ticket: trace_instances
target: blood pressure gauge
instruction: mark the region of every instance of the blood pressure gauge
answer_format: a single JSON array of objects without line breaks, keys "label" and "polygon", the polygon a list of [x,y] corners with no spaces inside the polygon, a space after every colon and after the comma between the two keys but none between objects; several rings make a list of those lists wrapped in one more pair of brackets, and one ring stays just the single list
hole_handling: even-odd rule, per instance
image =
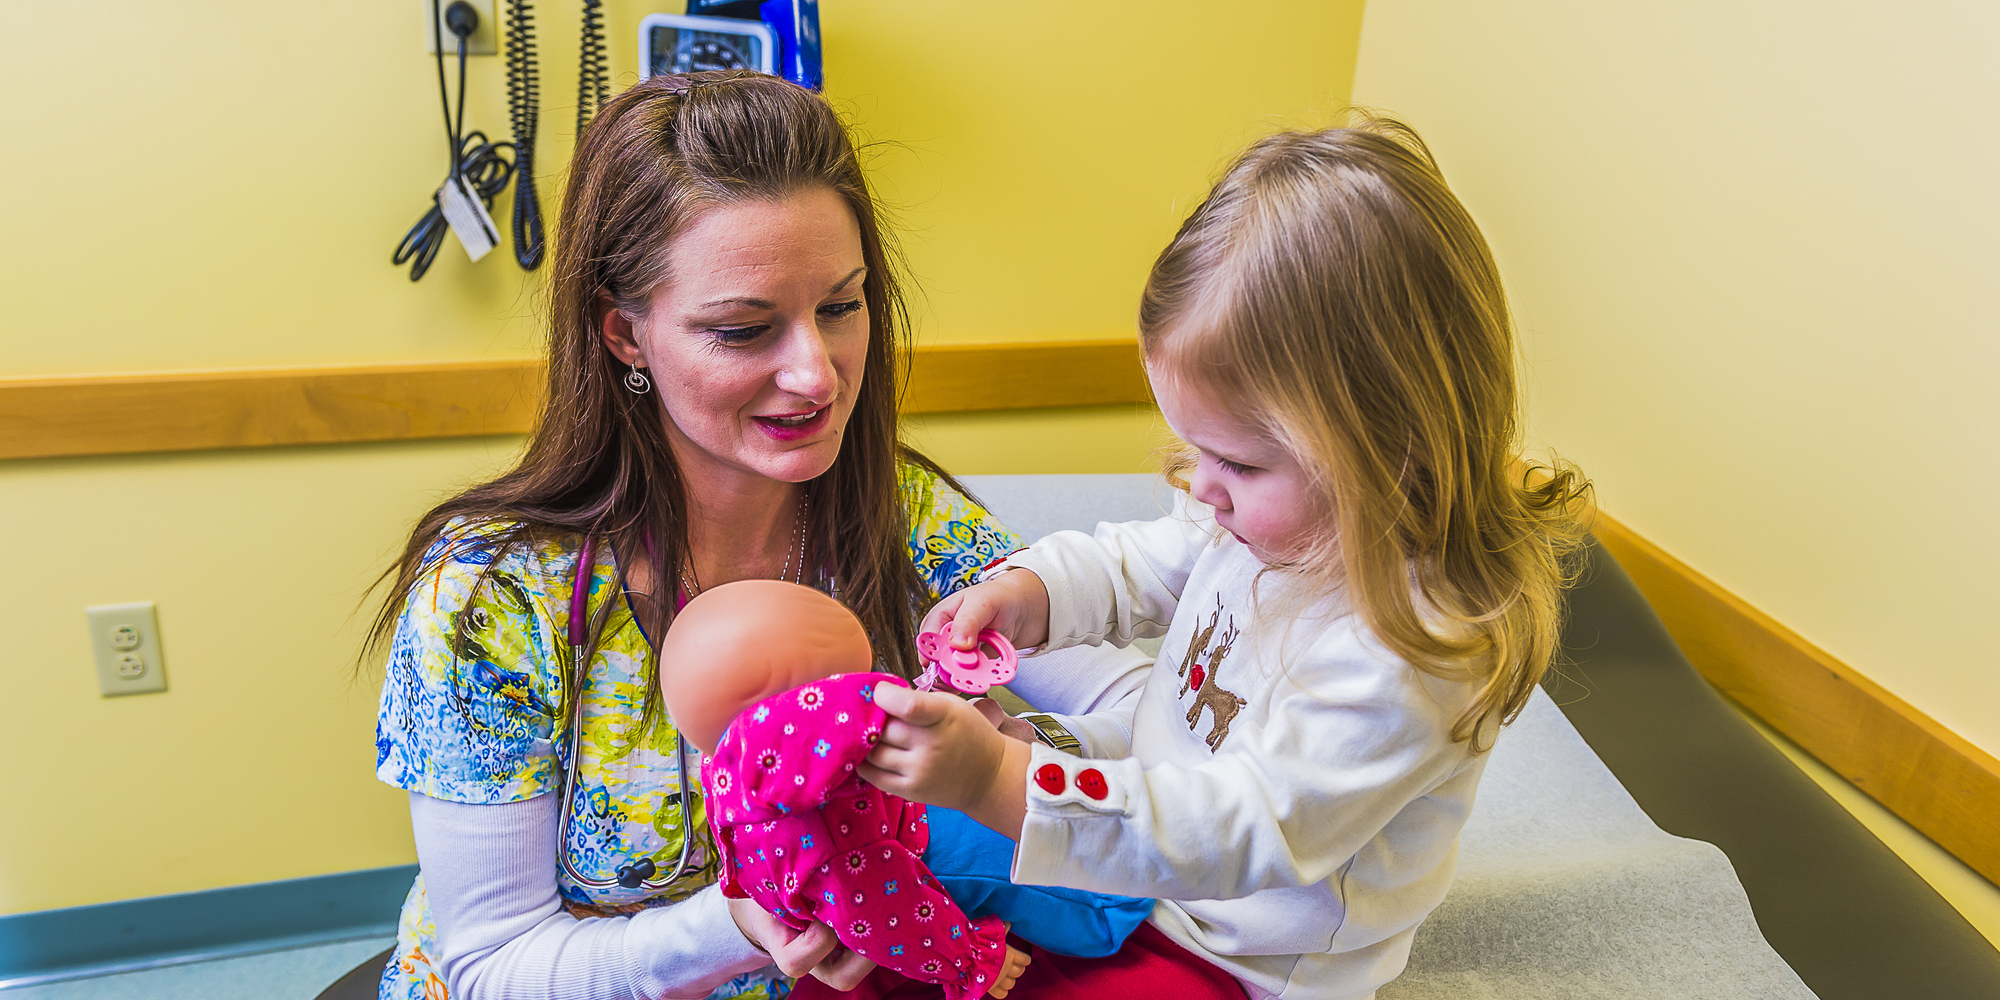
[{"label": "blood pressure gauge", "polygon": [[763,22],[743,19],[655,13],[641,19],[639,38],[646,76],[714,70],[749,69],[775,74],[778,68],[779,44],[773,30]]},{"label": "blood pressure gauge", "polygon": [[646,75],[743,68],[774,74],[816,92],[823,88],[822,54],[817,0],[688,0],[687,15],[653,14],[641,19],[639,46]]}]

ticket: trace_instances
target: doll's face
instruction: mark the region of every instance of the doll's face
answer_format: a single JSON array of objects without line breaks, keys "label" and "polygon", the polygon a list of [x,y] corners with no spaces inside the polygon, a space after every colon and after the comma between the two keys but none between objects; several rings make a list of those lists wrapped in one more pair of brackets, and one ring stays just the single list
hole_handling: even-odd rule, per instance
[{"label": "doll's face", "polygon": [[872,668],[873,655],[859,620],[837,601],[811,588],[775,580],[745,580],[706,590],[681,609],[661,643],[659,654],[659,688],[673,725],[706,755],[713,752],[729,721],[749,706],[769,696],[833,674],[866,671]]}]

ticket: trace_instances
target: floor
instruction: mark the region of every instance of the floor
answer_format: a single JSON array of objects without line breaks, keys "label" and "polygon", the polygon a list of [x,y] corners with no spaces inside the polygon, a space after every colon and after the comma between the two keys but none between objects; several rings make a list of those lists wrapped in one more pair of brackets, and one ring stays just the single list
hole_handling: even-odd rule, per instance
[{"label": "floor", "polygon": [[392,945],[392,938],[372,938],[320,945],[23,987],[4,991],[5,1000],[103,1000],[139,998],[146,1000],[310,1000],[363,960]]}]

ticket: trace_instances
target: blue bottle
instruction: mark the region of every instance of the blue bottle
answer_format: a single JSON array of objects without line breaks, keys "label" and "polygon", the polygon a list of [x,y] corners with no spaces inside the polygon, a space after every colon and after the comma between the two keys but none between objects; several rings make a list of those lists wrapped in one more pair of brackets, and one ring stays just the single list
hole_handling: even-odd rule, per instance
[{"label": "blue bottle", "polygon": [[817,92],[823,89],[822,55],[818,8],[818,0],[762,0],[759,9],[761,20],[773,29],[779,41],[779,75],[801,86]]}]

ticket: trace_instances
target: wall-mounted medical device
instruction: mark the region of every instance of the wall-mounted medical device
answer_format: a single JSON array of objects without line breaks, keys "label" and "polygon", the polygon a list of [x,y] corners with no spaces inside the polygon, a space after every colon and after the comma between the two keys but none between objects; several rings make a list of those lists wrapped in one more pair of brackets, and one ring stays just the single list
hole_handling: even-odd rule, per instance
[{"label": "wall-mounted medical device", "polygon": [[689,0],[686,14],[655,14],[646,16],[640,23],[639,40],[643,74],[647,76],[708,70],[750,69],[781,76],[809,89],[821,90],[823,79],[817,0]]},{"label": "wall-mounted medical device", "polygon": [[716,70],[749,69],[776,75],[779,49],[775,33],[763,22],[729,18],[657,13],[645,16],[640,23],[639,38],[646,76]]},{"label": "wall-mounted medical device", "polygon": [[[418,281],[431,266],[447,232],[455,233],[474,262],[503,241],[489,209],[510,183],[515,184],[511,233],[515,258],[522,270],[534,270],[543,260],[546,243],[534,168],[540,92],[538,58],[531,0],[505,0],[504,32],[511,141],[495,141],[465,125],[465,87],[468,55],[491,51],[493,0],[425,0],[449,156],[446,180],[433,192],[426,212],[395,246],[391,263],[408,266],[410,281]],[[687,14],[648,14],[639,24],[639,50],[643,75],[747,68],[779,76],[815,91],[823,86],[817,0],[687,0]],[[578,136],[611,97],[603,0],[582,0],[576,131]],[[446,53],[455,53],[456,89],[449,86]]]},{"label": "wall-mounted medical device", "polygon": [[[538,267],[544,254],[545,236],[533,171],[539,104],[539,81],[530,0],[509,0],[506,21],[506,65],[511,141],[495,141],[465,125],[466,62],[483,21],[477,8],[465,0],[427,0],[432,26],[432,45],[449,157],[445,181],[432,193],[430,205],[392,252],[391,264],[409,266],[410,281],[421,280],[435,259],[447,231],[454,233],[475,263],[502,240],[489,211],[495,199],[512,182],[516,183],[511,231],[516,261],[525,271]],[[445,52],[456,51],[456,94],[448,85]],[[489,37],[494,25],[482,26]]]},{"label": "wall-mounted medical device", "polygon": [[[390,258],[395,265],[409,264],[410,281],[418,281],[432,264],[447,232],[455,233],[474,262],[502,241],[488,210],[510,182],[514,182],[511,234],[515,259],[523,270],[535,270],[544,259],[546,240],[534,170],[539,116],[540,78],[532,0],[504,0],[505,69],[511,141],[492,141],[482,132],[465,128],[466,57],[482,52],[492,54],[494,25],[490,24],[493,0],[476,5],[465,0],[422,0],[432,23],[431,40],[450,158],[446,180],[432,195],[432,204],[398,244]],[[581,0],[577,118],[578,135],[611,96],[604,33],[604,0]],[[456,93],[449,87],[445,53],[456,52]],[[484,6],[488,16],[482,20],[478,6]]]}]

